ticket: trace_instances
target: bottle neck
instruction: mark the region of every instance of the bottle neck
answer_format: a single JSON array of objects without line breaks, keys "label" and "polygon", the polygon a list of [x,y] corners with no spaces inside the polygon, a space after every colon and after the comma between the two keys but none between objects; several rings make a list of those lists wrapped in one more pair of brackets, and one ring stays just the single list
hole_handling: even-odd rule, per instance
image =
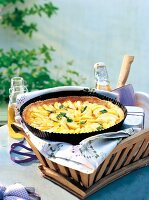
[{"label": "bottle neck", "polygon": [[9,96],[9,104],[13,104],[16,103],[17,95],[21,93],[16,92],[12,92]]},{"label": "bottle neck", "polygon": [[28,91],[27,88],[27,86],[26,88],[23,84],[23,86],[15,86],[10,88],[9,91],[9,104],[13,104],[16,103],[17,96],[20,94],[22,94]]},{"label": "bottle neck", "polygon": [[107,81],[108,83],[108,79],[109,80],[107,71],[106,66],[97,66],[97,67],[94,72],[95,74],[96,83],[97,82],[106,82]]}]

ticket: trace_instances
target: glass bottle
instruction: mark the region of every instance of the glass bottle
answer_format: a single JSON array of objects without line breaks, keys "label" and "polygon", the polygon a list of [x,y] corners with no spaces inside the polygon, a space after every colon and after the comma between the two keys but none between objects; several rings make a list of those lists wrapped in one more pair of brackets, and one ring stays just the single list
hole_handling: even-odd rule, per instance
[{"label": "glass bottle", "polygon": [[95,64],[94,67],[94,74],[96,83],[95,88],[96,86],[96,89],[102,90],[111,91],[112,89],[110,85],[108,74],[106,67],[106,66],[103,62],[99,62]]},{"label": "glass bottle", "polygon": [[27,89],[25,85],[24,86],[24,81],[22,77],[13,77],[11,80],[11,88],[9,90],[9,96],[8,113],[8,130],[10,137],[17,139],[23,138],[23,135],[15,132],[10,125],[16,121],[15,119],[17,111],[16,106],[16,99],[18,94],[23,94],[21,93],[27,92]]}]

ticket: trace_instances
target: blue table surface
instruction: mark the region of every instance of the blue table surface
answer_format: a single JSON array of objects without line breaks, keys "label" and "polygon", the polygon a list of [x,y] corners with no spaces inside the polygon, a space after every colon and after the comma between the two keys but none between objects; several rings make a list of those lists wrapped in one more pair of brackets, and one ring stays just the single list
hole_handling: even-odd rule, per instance
[{"label": "blue table surface", "polygon": [[[0,167],[1,171],[0,176],[0,184],[9,185],[14,183],[19,182],[26,186],[31,186],[35,187],[37,193],[40,194],[42,200],[78,200],[78,198],[68,192],[50,181],[47,180],[42,177],[38,168],[39,163],[33,163],[22,166],[15,163],[11,161],[9,153],[10,148],[10,144],[14,141],[8,137],[7,126],[2,126],[4,127],[0,127]],[[146,166],[118,179],[87,198],[87,200],[149,200],[149,166]]]},{"label": "blue table surface", "polygon": [[88,196],[87,200],[129,200],[149,200],[149,166],[147,166],[136,170],[125,176],[124,176],[108,185],[100,190],[89,197]]}]

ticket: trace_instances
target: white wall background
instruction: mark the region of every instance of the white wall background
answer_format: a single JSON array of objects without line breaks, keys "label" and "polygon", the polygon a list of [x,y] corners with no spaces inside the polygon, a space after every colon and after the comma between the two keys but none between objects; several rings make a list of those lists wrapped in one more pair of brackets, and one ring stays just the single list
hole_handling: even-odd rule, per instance
[{"label": "white wall background", "polygon": [[[77,70],[87,78],[85,85],[90,86],[94,86],[93,68],[93,64],[99,61],[102,61],[106,63],[108,67],[109,76],[113,87],[115,88],[120,68],[124,54],[134,55],[135,59],[132,66],[129,78],[127,83],[132,83],[136,91],[140,91],[149,92],[149,69],[149,21],[149,0],[74,0],[76,1],[68,0],[53,0],[53,2],[59,9],[56,15],[49,19],[45,16],[41,18],[37,16],[32,17],[38,21],[39,32],[34,34],[32,39],[22,35],[18,35],[10,28],[5,29],[0,26],[0,48],[3,48],[7,50],[12,47],[18,49],[36,47],[43,43],[54,46],[57,52],[54,56],[54,62],[62,67],[67,61],[74,60],[74,68]],[[39,0],[39,4],[43,2],[43,0]]]}]

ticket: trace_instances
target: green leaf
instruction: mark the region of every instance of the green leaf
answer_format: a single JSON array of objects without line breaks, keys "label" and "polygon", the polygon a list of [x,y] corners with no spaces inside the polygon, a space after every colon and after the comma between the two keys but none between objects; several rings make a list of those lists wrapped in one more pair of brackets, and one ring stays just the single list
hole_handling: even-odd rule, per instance
[{"label": "green leaf", "polygon": [[25,1],[23,0],[0,0],[0,4],[4,6],[10,6],[8,5],[12,3],[15,4],[15,8],[13,11],[9,11],[4,14],[3,14],[2,18],[0,22],[2,25],[12,27],[18,34],[21,33],[28,35],[31,38],[33,33],[38,31],[37,24],[37,22],[33,23],[35,22],[28,23],[28,22],[26,19],[27,16],[34,15],[42,16],[42,14],[46,14],[49,19],[53,14],[56,14],[56,11],[59,9],[50,2],[49,3],[45,3],[42,5],[36,5],[38,4],[29,5],[32,7],[23,8],[23,5],[22,8],[18,7],[16,3],[18,2],[25,3]]},{"label": "green leaf", "polygon": [[66,113],[60,112],[56,117],[59,121],[62,117],[66,117]]},{"label": "green leaf", "polygon": [[68,73],[73,74],[77,76],[79,76],[79,73],[73,70],[69,70],[71,69],[67,70]]},{"label": "green leaf", "polygon": [[47,111],[51,113],[55,113],[55,111],[47,110]]},{"label": "green leaf", "polygon": [[103,126],[101,125],[100,124],[97,128],[98,132],[99,131],[103,130]]},{"label": "green leaf", "polygon": [[65,114],[67,113],[61,112],[55,117],[59,120],[63,118],[61,117],[65,117],[67,120],[67,122],[70,122],[74,121]]},{"label": "green leaf", "polygon": [[85,106],[85,107],[81,109],[81,113],[83,113],[87,108],[87,106]]},{"label": "green leaf", "polygon": [[72,119],[67,117],[67,122],[73,122],[73,120]]},{"label": "green leaf", "polygon": [[100,109],[100,113],[102,113],[103,114],[109,112],[105,109],[101,110]]},{"label": "green leaf", "polygon": [[88,121],[86,120],[84,121],[80,121],[80,124],[84,124]]},{"label": "green leaf", "polygon": [[59,107],[59,109],[65,108],[63,107],[65,106],[61,104]]}]

